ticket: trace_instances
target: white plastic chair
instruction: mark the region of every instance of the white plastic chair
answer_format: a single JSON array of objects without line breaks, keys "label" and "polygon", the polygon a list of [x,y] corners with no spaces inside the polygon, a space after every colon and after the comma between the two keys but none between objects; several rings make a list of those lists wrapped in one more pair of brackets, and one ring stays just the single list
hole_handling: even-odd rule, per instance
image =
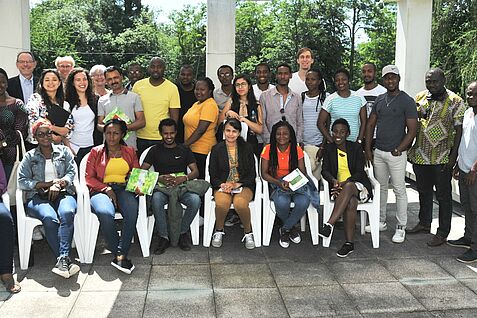
[{"label": "white plastic chair", "polygon": [[[270,198],[268,182],[262,179],[263,185],[263,216],[264,220],[263,229],[263,246],[269,246],[276,214],[276,211],[274,203]],[[311,236],[313,245],[319,245],[319,237],[318,233],[319,227],[319,217],[317,209],[310,203],[306,213],[301,220],[301,230],[305,231],[306,218],[308,215]],[[319,189],[317,180],[312,173],[310,160],[307,154],[304,153],[305,168],[308,176],[314,184],[317,189]],[[290,207],[294,208],[294,203],[291,201]]]},{"label": "white plastic chair", "polygon": [[[260,247],[262,243],[262,233],[261,229],[262,213],[261,199],[262,195],[262,183],[258,173],[257,159],[254,155],[255,161],[256,176],[255,181],[256,185],[254,199],[249,204],[251,215],[251,223],[255,246]],[[213,195],[213,189],[209,188],[205,195],[204,202],[204,224],[203,247],[209,247],[214,229],[216,219],[215,212],[215,201]],[[206,160],[206,175],[205,179],[210,182],[209,166],[210,152]],[[233,203],[230,208],[233,209]]]},{"label": "white plastic chair", "polygon": [[[375,179],[372,168],[366,169],[373,188],[373,200],[365,203],[358,204],[357,210],[360,211],[361,223],[361,235],[365,235],[366,215],[366,211],[369,218],[369,222],[370,224],[373,248],[379,248],[379,229],[380,207],[380,183]],[[324,188],[324,198],[323,219],[325,223],[328,220],[332,213],[334,205],[334,201],[331,200],[329,193],[329,183],[322,177]],[[323,240],[323,247],[329,247],[331,240],[331,236]]]},{"label": "white plastic chair", "polygon": [[[193,245],[199,245],[199,213],[197,213],[190,226],[192,241]],[[140,196],[139,201],[139,210],[143,209],[147,212],[146,199],[145,194],[144,196]],[[139,162],[141,164],[142,164],[147,154],[152,147],[152,146],[144,150],[140,157]],[[153,166],[151,165],[150,169],[148,170],[155,171]],[[167,203],[164,207],[166,210],[168,207]],[[184,210],[187,206],[182,205]]]},{"label": "white plastic chair", "polygon": [[[43,224],[40,220],[26,215],[24,203],[24,192],[17,185],[16,196],[17,222],[18,242],[20,265],[21,270],[27,270],[28,266],[31,249],[32,236],[34,228]],[[76,213],[74,221],[74,240],[80,261],[84,260],[85,256],[85,249],[84,251],[85,244],[81,220],[81,216],[83,213],[83,192],[77,180],[77,176],[75,176],[74,184],[77,195],[76,201],[77,205]]]},{"label": "white plastic chair", "polygon": [[[80,164],[80,185],[83,191],[84,207],[84,212],[81,216],[81,220],[84,230],[82,234],[85,239],[85,248],[84,246],[85,253],[84,262],[89,264],[93,262],[96,243],[100,225],[98,218],[91,210],[90,193],[85,180],[85,173],[87,161],[89,157],[88,153],[82,160]],[[154,217],[152,216],[148,217],[145,209],[138,209],[138,217],[136,225],[136,228],[143,257],[149,257],[150,253],[150,247],[154,225]],[[122,215],[116,212],[115,219],[122,219]]]}]

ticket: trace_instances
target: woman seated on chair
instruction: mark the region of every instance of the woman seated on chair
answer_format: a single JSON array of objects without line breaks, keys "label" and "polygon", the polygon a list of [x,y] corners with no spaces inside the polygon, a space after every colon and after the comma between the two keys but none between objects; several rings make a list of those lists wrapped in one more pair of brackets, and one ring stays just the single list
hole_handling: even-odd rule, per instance
[{"label": "woman seated on chair", "polygon": [[[280,121],[273,126],[270,136],[270,144],[265,146],[261,155],[261,174],[263,179],[269,182],[272,191],[270,198],[274,203],[276,210],[276,215],[279,217],[283,224],[279,231],[280,236],[279,241],[280,246],[284,248],[288,248],[291,241],[297,244],[301,242],[301,237],[298,230],[295,226],[300,220],[306,212],[311,200],[311,192],[316,192],[314,185],[310,182],[295,191],[291,190],[288,182],[283,180],[284,177],[297,168],[306,175],[303,149],[297,143],[295,132],[292,126],[286,121]],[[291,202],[294,202],[294,208],[290,209]],[[264,209],[269,209],[269,207],[264,207]]]},{"label": "woman seated on chair", "polygon": [[[113,253],[114,257],[110,265],[127,274],[131,274],[135,267],[127,257],[136,226],[138,214],[138,200],[135,194],[125,190],[128,176],[133,168],[139,168],[138,160],[134,149],[126,145],[123,139],[127,132],[126,122],[116,119],[105,122],[104,130],[105,140],[103,145],[92,148],[86,166],[85,180],[90,191],[92,212],[97,215],[109,250]],[[116,209],[122,214],[124,223],[120,239],[116,229],[115,218]]]},{"label": "woman seated on chair", "polygon": [[223,141],[213,147],[210,155],[209,166],[210,182],[214,191],[216,223],[216,230],[212,238],[212,246],[217,247],[221,247],[224,234],[224,225],[225,219],[232,203],[244,227],[244,235],[243,240],[247,249],[253,249],[255,245],[251,225],[251,213],[249,207],[249,203],[253,198],[255,191],[255,179],[256,175],[254,154],[252,146],[246,142],[240,135],[242,126],[239,120],[232,118],[225,121],[224,128],[225,141]]},{"label": "woman seated on chair", "polygon": [[372,189],[370,181],[364,169],[365,161],[361,145],[355,142],[351,142],[346,140],[350,133],[350,127],[348,123],[345,119],[339,118],[332,125],[332,133],[333,143],[326,145],[324,154],[322,176],[330,184],[330,194],[335,201],[334,207],[330,218],[325,222],[320,230],[319,235],[325,238],[331,237],[334,226],[338,219],[343,215],[345,227],[345,244],[337,251],[337,256],[341,257],[345,257],[355,250],[353,240],[357,211],[358,202],[366,202],[372,197]]},{"label": "woman seated on chair", "polygon": [[[14,226],[13,219],[8,206],[7,208],[3,202],[0,202],[0,274],[0,278],[7,291],[11,293],[17,293],[21,291],[21,288],[15,281],[12,274],[13,266],[13,257],[14,235]],[[0,195],[4,194],[7,189],[7,181],[2,162],[0,159]]]},{"label": "woman seated on chair", "polygon": [[80,270],[79,265],[73,264],[69,256],[73,234],[73,225],[76,209],[75,191],[73,181],[77,172],[73,156],[66,146],[54,144],[52,140],[52,125],[47,119],[40,119],[32,125],[32,134],[38,143],[38,147],[27,152],[20,164],[18,172],[18,188],[25,191],[26,215],[41,220],[45,230],[47,241],[57,260],[52,270],[56,274],[68,279]]}]

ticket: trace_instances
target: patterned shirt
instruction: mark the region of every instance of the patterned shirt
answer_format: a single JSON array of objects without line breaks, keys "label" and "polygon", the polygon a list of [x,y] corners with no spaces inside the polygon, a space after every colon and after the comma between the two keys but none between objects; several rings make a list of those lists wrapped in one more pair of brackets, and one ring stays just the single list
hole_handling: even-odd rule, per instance
[{"label": "patterned shirt", "polygon": [[15,99],[14,103],[8,104],[10,105],[0,106],[0,141],[5,141],[7,145],[0,153],[0,157],[4,164],[12,165],[15,161],[16,157],[17,147],[20,143],[20,137],[16,132],[17,130],[21,132],[24,138],[27,134],[28,128],[28,117],[23,102],[19,99]]},{"label": "patterned shirt", "polygon": [[455,131],[454,127],[462,125],[464,115],[466,108],[462,98],[451,91],[447,89],[447,95],[444,101],[429,100],[430,93],[427,89],[417,94],[415,99],[418,111],[425,111],[427,115],[426,118],[421,118],[418,123],[416,139],[408,154],[408,158],[412,163],[424,165],[448,164],[449,160],[449,156],[454,140]]}]

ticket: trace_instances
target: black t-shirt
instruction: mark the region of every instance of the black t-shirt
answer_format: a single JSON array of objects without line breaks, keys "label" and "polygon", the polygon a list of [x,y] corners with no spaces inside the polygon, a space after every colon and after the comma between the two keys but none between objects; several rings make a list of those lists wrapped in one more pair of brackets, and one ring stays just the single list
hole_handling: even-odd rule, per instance
[{"label": "black t-shirt", "polygon": [[155,171],[162,175],[173,173],[177,173],[182,172],[187,174],[187,168],[189,164],[196,162],[195,158],[191,150],[187,148],[182,145],[178,145],[173,148],[167,148],[162,144],[157,144],[150,149],[143,162],[150,164],[154,167]]},{"label": "black t-shirt", "polygon": [[185,114],[192,106],[197,100],[194,93],[194,88],[190,91],[185,91],[180,84],[177,84],[178,89],[180,98],[181,107],[179,111],[178,132],[176,138],[176,142],[179,143],[183,143],[184,141],[184,132],[183,117]]}]

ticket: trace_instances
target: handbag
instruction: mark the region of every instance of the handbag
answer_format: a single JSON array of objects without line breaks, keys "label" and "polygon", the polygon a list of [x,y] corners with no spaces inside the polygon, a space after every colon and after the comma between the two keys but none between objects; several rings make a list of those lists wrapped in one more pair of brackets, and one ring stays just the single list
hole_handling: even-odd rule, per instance
[{"label": "handbag", "polygon": [[16,205],[15,194],[16,196],[17,182],[17,171],[21,161],[20,158],[20,152],[21,150],[22,158],[26,151],[26,150],[22,134],[21,132],[17,130],[17,132],[20,136],[20,143],[17,147],[16,155],[16,159],[13,165],[13,167],[9,180],[8,179],[7,191],[10,198],[10,205]]}]

